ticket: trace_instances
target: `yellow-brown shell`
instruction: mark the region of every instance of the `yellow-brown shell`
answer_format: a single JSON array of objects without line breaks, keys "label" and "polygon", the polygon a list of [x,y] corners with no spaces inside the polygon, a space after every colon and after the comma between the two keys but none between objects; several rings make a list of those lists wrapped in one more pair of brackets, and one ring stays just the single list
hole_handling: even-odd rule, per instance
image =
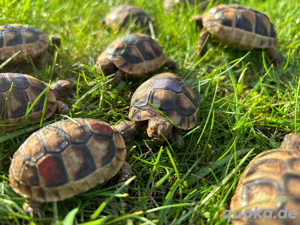
[{"label": "yellow-brown shell", "polygon": [[[179,7],[179,5],[184,5],[186,4],[186,0],[164,0],[163,3],[163,8],[168,11],[175,9],[177,7]],[[204,0],[188,0],[190,7],[192,7],[196,4],[194,3],[197,2],[197,6],[198,8],[201,4],[201,11],[204,11],[207,6],[209,2],[208,2]]]},{"label": "yellow-brown shell", "polygon": [[154,71],[164,65],[167,59],[167,57],[163,52],[157,42],[147,35],[135,33],[126,35],[115,41],[98,57],[96,65],[96,69],[99,73],[100,71],[102,59],[104,61],[108,60],[107,59],[112,61],[116,67],[127,74],[128,79],[134,79],[142,77],[149,73]]},{"label": "yellow-brown shell", "polygon": [[178,128],[186,130],[193,128],[196,125],[199,108],[199,101],[197,97],[189,86],[183,79],[172,73],[161,73],[144,82],[135,92],[132,98],[129,113],[129,118],[134,121],[145,121],[155,117],[162,117],[164,116],[148,103],[151,103],[161,111],[170,119],[171,119]]},{"label": "yellow-brown shell", "polygon": [[140,9],[134,6],[126,4],[124,4],[119,6],[111,7],[110,12],[106,15],[105,19],[105,23],[109,25],[113,28],[115,29],[121,27],[125,27],[123,26],[129,25],[129,22],[133,21],[135,25],[139,25],[144,28],[149,25],[147,24],[151,21],[147,13]]},{"label": "yellow-brown shell", "polygon": [[[295,149],[283,150],[275,149],[260,154],[253,159],[248,166],[240,179],[234,195],[231,201],[230,208],[232,211],[245,207],[243,212],[248,209],[254,211],[256,205],[259,210],[264,210],[259,214],[262,216],[265,209],[273,212],[273,216],[277,216],[279,211],[287,206],[288,213],[292,210],[300,211],[300,151]],[[265,225],[278,225],[285,224],[294,225],[299,224],[300,216],[298,212],[295,219],[278,219],[270,218],[254,219],[253,217],[248,219],[241,217],[241,219],[235,218],[237,219],[232,218],[233,225],[244,225],[248,224]]]},{"label": "yellow-brown shell", "polygon": [[49,44],[49,39],[48,35],[37,29],[31,26],[27,25],[16,24],[6,25],[0,26],[0,60],[4,61],[11,57],[20,50],[20,53],[13,58],[10,62],[11,64],[15,64],[19,63],[24,62],[29,59],[35,60],[38,56],[48,48]]},{"label": "yellow-brown shell", "polygon": [[265,14],[251,8],[248,8],[237,5],[226,5],[222,4],[215,7],[211,8],[208,12],[204,14],[202,19],[203,25],[209,33],[213,34],[213,37],[219,41],[233,48],[244,50],[248,50],[257,48],[261,49],[266,48],[272,48],[276,47],[277,43],[276,32],[273,25]]},{"label": "yellow-brown shell", "polygon": [[126,151],[126,147],[123,139],[119,132],[105,122],[93,119],[85,119],[78,118],[70,120],[63,120],[47,126],[34,133],[22,144],[13,157],[9,172],[9,178],[11,186],[18,194],[31,200],[38,202],[51,202],[60,201],[88,190],[106,181],[114,176],[120,169],[125,159]]},{"label": "yellow-brown shell", "polygon": [[[0,73],[0,108],[1,124],[10,125],[15,124],[19,124],[26,114],[28,107],[31,107],[41,93],[47,88],[47,84],[29,75],[14,73]],[[41,96],[27,116],[27,120],[23,120],[23,122],[35,122],[39,121],[42,117],[44,104],[46,96],[46,93]],[[49,89],[47,100],[46,111],[45,109],[44,119],[48,119],[52,115],[55,113],[57,106],[57,100],[53,90]],[[5,131],[9,130],[14,127],[6,126]],[[1,130],[4,128],[0,128]]]}]

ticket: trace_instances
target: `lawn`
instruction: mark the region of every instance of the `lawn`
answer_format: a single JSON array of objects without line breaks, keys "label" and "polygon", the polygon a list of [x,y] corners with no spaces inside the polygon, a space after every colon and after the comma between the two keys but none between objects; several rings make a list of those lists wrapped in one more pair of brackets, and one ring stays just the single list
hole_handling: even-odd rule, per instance
[{"label": "lawn", "polygon": [[[66,101],[72,110],[69,117],[95,118],[114,125],[127,118],[132,94],[139,85],[153,75],[169,70],[163,67],[147,77],[132,82],[124,81],[119,84],[116,89],[110,89],[108,83],[112,80],[113,76],[105,77],[95,73],[95,63],[98,56],[113,40],[130,32],[130,28],[117,32],[101,25],[101,21],[112,5],[127,3],[137,6],[146,11],[154,21],[151,35],[159,44],[167,55],[178,64],[178,68],[173,72],[185,79],[198,96],[200,104],[198,123],[193,130],[184,133],[185,148],[180,150],[167,143],[162,144],[149,139],[145,131],[138,131],[134,142],[128,149],[126,159],[132,167],[134,177],[130,181],[128,195],[122,193],[120,185],[116,185],[116,178],[89,191],[61,202],[44,204],[45,218],[31,218],[22,210],[22,206],[27,200],[14,193],[9,184],[8,171],[13,154],[32,132],[39,129],[40,122],[28,128],[0,134],[0,224],[83,224],[87,225],[102,224],[200,224],[229,224],[222,214],[225,209],[229,209],[230,201],[236,188],[238,180],[248,163],[259,153],[279,147],[284,135],[290,132],[300,132],[298,97],[300,82],[299,75],[300,59],[299,55],[300,43],[300,1],[283,0],[279,1],[269,0],[211,1],[207,9],[221,3],[238,4],[256,9],[268,15],[277,30],[278,44],[276,50],[283,60],[282,64],[274,69],[264,51],[254,50],[250,52],[233,50],[213,40],[209,45],[207,54],[202,58],[195,55],[199,34],[194,24],[189,22],[192,16],[202,14],[200,5],[187,8],[181,7],[168,13],[163,10],[161,0],[146,1],[142,0],[103,0],[41,1],[18,0],[20,1],[1,1],[1,25],[14,23],[29,24],[51,35],[55,34],[62,38],[62,46],[58,50],[55,64],[39,69],[31,65],[10,68],[10,72],[27,73],[44,81],[53,83],[59,79],[66,79],[74,83],[74,96]],[[49,119],[43,122],[42,126],[65,118],[60,115],[54,115]]]}]

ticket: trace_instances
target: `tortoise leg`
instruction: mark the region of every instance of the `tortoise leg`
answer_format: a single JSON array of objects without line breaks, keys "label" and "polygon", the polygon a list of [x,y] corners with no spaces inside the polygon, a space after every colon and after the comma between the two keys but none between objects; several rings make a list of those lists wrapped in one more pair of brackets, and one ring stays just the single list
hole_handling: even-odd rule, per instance
[{"label": "tortoise leg", "polygon": [[121,122],[117,125],[113,127],[118,130],[122,136],[125,141],[126,146],[130,146],[134,139],[137,128],[136,124],[130,121],[126,121],[126,120]]},{"label": "tortoise leg", "polygon": [[266,49],[268,57],[269,57],[274,65],[274,66],[278,66],[282,61],[280,57],[274,49],[275,48],[269,48],[267,49]]},{"label": "tortoise leg", "polygon": [[182,149],[185,145],[185,143],[179,131],[174,127],[173,129],[173,133],[171,139],[172,143],[175,143],[175,145],[178,149]]},{"label": "tortoise leg", "polygon": [[38,58],[36,61],[38,62],[36,64],[39,69],[43,68],[44,65],[48,64],[53,61],[53,57],[51,55],[48,51],[44,51]]},{"label": "tortoise leg", "polygon": [[57,105],[56,112],[58,114],[68,115],[70,112],[70,110],[68,106],[65,102],[61,101],[57,101]]},{"label": "tortoise leg", "polygon": [[203,27],[202,16],[198,15],[193,16],[190,20],[190,22],[191,22],[195,21],[196,23],[196,27],[200,29],[204,28]]},{"label": "tortoise leg", "polygon": [[[126,162],[124,162],[119,172],[118,173],[118,181],[116,182],[121,183],[126,182],[132,175],[131,166]],[[129,188],[127,187],[128,186],[124,187],[122,191],[125,193],[127,193]]]},{"label": "tortoise leg", "polygon": [[165,66],[166,66],[170,69],[172,70],[177,68],[177,64],[175,62],[171,60],[167,60],[164,65]]},{"label": "tortoise leg", "polygon": [[201,32],[200,35],[198,43],[198,53],[200,50],[200,56],[202,56],[207,52],[207,48],[209,41],[210,43],[211,37],[210,33],[206,30],[205,30]]},{"label": "tortoise leg", "polygon": [[33,217],[33,215],[38,215],[40,218],[45,216],[44,212],[42,208],[42,203],[29,200],[28,202],[23,204],[23,210],[31,216],[29,217]]},{"label": "tortoise leg", "polygon": [[113,78],[113,83],[116,87],[120,82],[122,80],[124,80],[125,74],[123,71],[119,70],[118,69],[115,73],[114,80]]},{"label": "tortoise leg", "polygon": [[172,132],[173,126],[166,118],[162,117],[160,118],[153,118],[148,121],[148,125],[147,132],[149,137],[155,139],[153,140],[163,141],[165,140],[161,134],[162,134],[168,139],[170,139],[172,136]]},{"label": "tortoise leg", "polygon": [[136,123],[137,130],[147,130],[148,126],[148,120],[144,120],[146,121],[135,121],[135,125]]}]

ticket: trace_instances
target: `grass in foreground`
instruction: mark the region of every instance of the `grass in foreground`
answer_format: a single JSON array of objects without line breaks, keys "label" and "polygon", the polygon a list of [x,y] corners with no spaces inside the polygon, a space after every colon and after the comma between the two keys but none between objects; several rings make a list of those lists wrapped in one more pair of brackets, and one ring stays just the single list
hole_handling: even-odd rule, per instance
[{"label": "grass in foreground", "polygon": [[[104,78],[94,72],[95,61],[98,55],[115,39],[130,31],[126,30],[116,34],[111,30],[101,27],[99,22],[109,10],[110,6],[129,3],[145,10],[155,21],[155,31],[150,35],[156,39],[170,58],[178,63],[179,68],[175,73],[184,78],[199,97],[200,104],[199,123],[193,130],[185,134],[186,148],[180,151],[167,144],[163,145],[149,140],[145,132],[138,132],[134,143],[128,148],[127,160],[132,166],[134,177],[130,183],[129,196],[120,195],[120,186],[115,187],[115,179],[92,190],[61,202],[45,204],[46,218],[31,218],[20,208],[26,200],[16,195],[9,186],[8,177],[8,169],[12,155],[32,132],[40,127],[39,125],[0,135],[0,182],[0,224],[51,224],[156,224],[227,224],[225,219],[221,217],[222,211],[229,208],[230,200],[236,187],[239,177],[250,160],[258,153],[278,147],[285,133],[292,132],[299,132],[298,105],[300,59],[298,55],[300,47],[299,34],[299,2],[266,0],[219,1],[212,4],[234,3],[254,8],[268,15],[277,30],[279,42],[278,52],[285,61],[279,68],[270,68],[270,63],[262,51],[245,52],[232,50],[214,42],[210,43],[208,52],[202,59],[192,55],[196,49],[199,33],[189,22],[190,17],[202,12],[196,8],[185,9],[181,8],[168,14],[163,11],[160,1],[97,1],[93,0],[79,1],[24,1],[6,1],[2,3],[1,24],[19,23],[32,25],[50,34],[58,34],[62,39],[62,47],[59,51],[56,65],[41,70],[29,68],[30,74],[46,82],[62,79],[67,79],[74,82],[75,96],[68,103],[73,108],[70,117],[90,117],[99,119],[114,125],[127,117],[130,100],[133,92],[145,79],[119,85],[117,89],[109,90],[107,84],[112,78]],[[114,209],[104,209],[98,197],[103,197],[108,205],[118,203]],[[62,118],[54,114],[43,126]],[[20,67],[13,70],[19,72],[27,70]],[[165,70],[161,69],[153,75]]]}]

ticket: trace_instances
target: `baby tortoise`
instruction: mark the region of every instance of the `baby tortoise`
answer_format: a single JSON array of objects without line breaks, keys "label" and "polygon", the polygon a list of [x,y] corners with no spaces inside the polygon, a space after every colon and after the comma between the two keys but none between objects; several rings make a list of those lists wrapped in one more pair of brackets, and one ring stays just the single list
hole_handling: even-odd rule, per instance
[{"label": "baby tortoise", "polygon": [[122,122],[114,127],[102,121],[92,119],[72,118],[74,119],[62,120],[46,126],[31,135],[20,147],[13,156],[9,171],[9,178],[11,186],[15,192],[28,199],[28,202],[23,205],[23,209],[31,216],[34,214],[43,215],[42,204],[45,202],[55,202],[64,200],[73,196],[91,189],[103,183],[119,173],[119,177],[118,182],[124,182],[131,177],[131,168],[129,164],[125,162],[126,151],[126,147],[124,139],[128,141],[133,140],[135,132],[127,133],[123,137],[118,130],[126,130],[127,126],[126,122]]},{"label": "baby tortoise", "polygon": [[[27,116],[27,120],[23,120],[28,108],[31,107],[41,93],[47,88],[48,84],[41,81],[29,75],[14,73],[0,73],[0,113],[1,120],[0,124],[4,124],[9,126],[2,126],[2,131],[8,131],[15,128],[23,119],[22,126],[26,122],[37,122],[42,119],[44,105],[47,93],[46,93],[41,96]],[[44,116],[44,119],[47,119],[55,113],[69,115],[69,108],[67,104],[62,102],[72,95],[72,85],[69,81],[63,80],[59,80],[50,87],[47,98],[47,103]]]},{"label": "baby tortoise", "polygon": [[117,30],[121,28],[125,28],[126,27],[132,22],[134,23],[134,28],[138,27],[144,29],[149,29],[149,24],[151,20],[148,14],[142,10],[136,7],[131,5],[124,4],[119,6],[111,7],[110,11],[102,22],[103,26],[108,25],[112,28]]},{"label": "baby tortoise", "polygon": [[[181,5],[186,5],[187,0],[164,0],[163,3],[163,8],[168,12],[174,9],[175,9]],[[200,0],[188,0],[190,7],[194,7],[194,6],[197,1],[197,6],[200,6],[201,11],[204,11],[206,8],[208,4],[208,1]]]},{"label": "baby tortoise", "polygon": [[[13,56],[13,55],[19,51],[21,52],[13,58],[10,62],[10,64],[15,64],[24,63],[31,59],[33,61],[37,61],[40,66],[43,62],[47,62],[51,61],[52,57],[47,50],[49,46],[49,40],[48,35],[41,31],[31,26],[27,25],[15,24],[10,25],[6,25],[0,26],[0,59],[2,62]],[[60,38],[52,35],[52,44],[60,48]]]},{"label": "baby tortoise", "polygon": [[[178,130],[188,130],[193,128],[197,122],[199,107],[199,101],[197,97],[189,86],[183,79],[172,73],[162,73],[152,77],[152,78],[142,84],[135,92],[132,98],[129,113],[129,118],[136,122],[138,129],[146,129],[149,136],[155,140],[164,141],[162,134],[173,142],[177,142],[177,148],[184,148],[184,142]],[[163,115],[148,103],[151,103],[161,111]],[[176,127],[164,116],[165,114],[174,124]]]},{"label": "baby tortoise", "polygon": [[102,71],[105,76],[115,73],[114,81],[113,82],[116,87],[122,79],[123,80],[126,73],[128,79],[132,80],[143,77],[159,68],[164,65],[172,69],[176,68],[175,62],[168,60],[166,55],[165,55],[160,47],[157,42],[147,35],[135,33],[126,35],[115,41],[98,57],[96,65],[96,72],[99,73]]},{"label": "baby tortoise", "polygon": [[226,5],[222,4],[212,8],[202,16],[196,16],[192,18],[200,29],[202,29],[204,25],[205,30],[201,32],[198,44],[198,50],[202,49],[199,55],[203,55],[206,53],[208,44],[212,35],[218,41],[238,50],[265,49],[272,62],[275,66],[279,65],[282,61],[281,59],[274,49],[277,44],[276,32],[273,25],[265,14],[251,8],[239,6],[240,5]]},{"label": "baby tortoise", "polygon": [[[257,210],[261,210],[260,215],[262,218],[255,217],[246,218],[242,216],[240,218],[232,219],[233,225],[246,225],[250,224],[261,225],[280,225],[284,224],[289,225],[294,225],[299,224],[300,214],[299,216],[300,206],[300,139],[300,135],[292,133],[285,136],[283,141],[279,149],[271,150],[262,153],[256,156],[248,165],[240,179],[234,195],[231,201],[230,208],[233,211],[245,207],[242,211],[247,210],[255,211],[255,206],[257,206]],[[296,210],[296,214],[294,219],[287,216],[284,218],[278,218],[278,212],[281,210],[285,210],[286,206],[288,215],[292,210]],[[263,217],[264,212],[268,219]],[[272,218],[270,218],[271,213],[273,214]]]}]

